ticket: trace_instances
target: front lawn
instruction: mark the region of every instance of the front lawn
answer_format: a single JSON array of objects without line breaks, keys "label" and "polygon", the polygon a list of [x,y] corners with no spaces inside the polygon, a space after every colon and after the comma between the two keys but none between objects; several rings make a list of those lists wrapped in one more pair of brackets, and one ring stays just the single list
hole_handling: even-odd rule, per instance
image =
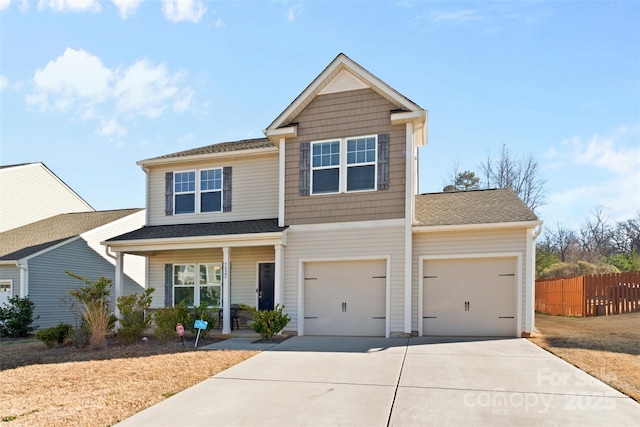
[{"label": "front lawn", "polygon": [[529,340],[635,399],[640,402],[640,313],[630,313],[617,315],[580,318],[536,314],[535,327],[539,332]]}]

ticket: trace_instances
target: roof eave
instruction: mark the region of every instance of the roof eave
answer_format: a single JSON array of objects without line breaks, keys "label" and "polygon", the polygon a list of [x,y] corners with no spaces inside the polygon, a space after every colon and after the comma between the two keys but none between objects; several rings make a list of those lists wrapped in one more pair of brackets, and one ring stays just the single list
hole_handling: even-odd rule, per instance
[{"label": "roof eave", "polygon": [[278,153],[278,147],[270,147],[256,148],[234,151],[228,151],[215,153],[199,154],[186,156],[182,156],[159,158],[138,161],[136,164],[144,168],[145,167],[167,164],[184,163],[196,161],[215,159],[234,157],[247,156],[261,155],[273,153]]},{"label": "roof eave", "polygon": [[470,231],[477,231],[493,229],[532,229],[544,223],[540,220],[533,220],[531,221],[523,221],[494,223],[470,224],[437,225],[432,226],[426,225],[414,225],[412,228],[413,233],[428,233],[447,232]]},{"label": "roof eave", "polygon": [[212,248],[223,247],[257,246],[281,244],[286,246],[286,230],[281,231],[260,233],[250,233],[214,236],[208,235],[181,237],[129,240],[111,241],[102,241],[101,244],[108,247],[115,252],[138,252],[168,250]]}]

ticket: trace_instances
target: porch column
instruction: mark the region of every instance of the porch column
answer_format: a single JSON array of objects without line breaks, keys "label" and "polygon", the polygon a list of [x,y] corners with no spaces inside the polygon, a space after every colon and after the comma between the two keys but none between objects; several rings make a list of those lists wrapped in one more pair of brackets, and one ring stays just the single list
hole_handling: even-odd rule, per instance
[{"label": "porch column", "polygon": [[223,294],[222,298],[223,302],[223,321],[222,334],[231,334],[230,313],[230,247],[223,247],[223,262],[222,271],[223,275],[222,288]]},{"label": "porch column", "polygon": [[275,249],[275,263],[274,286],[274,305],[283,304],[283,272],[284,250],[284,246],[278,244],[274,245]]},{"label": "porch column", "polygon": [[120,314],[119,310],[117,306],[117,299],[123,295],[123,290],[124,274],[123,270],[124,258],[124,252],[116,252],[115,281],[114,279],[115,297],[114,306],[115,316],[120,320]]}]

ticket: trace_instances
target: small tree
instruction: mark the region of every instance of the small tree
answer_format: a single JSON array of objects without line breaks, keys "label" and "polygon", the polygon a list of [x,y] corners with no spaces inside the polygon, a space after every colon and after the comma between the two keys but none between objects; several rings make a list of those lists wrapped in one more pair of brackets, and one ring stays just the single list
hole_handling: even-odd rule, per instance
[{"label": "small tree", "polygon": [[152,300],[151,294],[154,292],[154,288],[149,288],[138,297],[137,293],[125,296],[120,296],[117,300],[117,306],[120,313],[120,327],[117,331],[117,335],[118,341],[126,345],[130,344],[136,339],[140,337],[143,331],[149,327],[152,318],[146,316],[146,311],[150,307]]},{"label": "small tree", "polygon": [[39,316],[34,318],[33,313],[35,305],[28,297],[21,298],[17,296],[9,298],[8,302],[0,306],[0,337],[5,337],[18,338],[27,337],[37,326],[32,324]]},{"label": "small tree", "polygon": [[90,343],[91,347],[98,348],[102,348],[106,347],[106,333],[110,326],[111,320],[108,297],[110,293],[111,280],[101,276],[95,281],[91,281],[83,276],[77,275],[68,271],[64,271],[70,276],[85,283],[87,286],[73,290],[69,290],[69,294],[77,299],[83,305],[82,316],[89,329],[91,334]]}]

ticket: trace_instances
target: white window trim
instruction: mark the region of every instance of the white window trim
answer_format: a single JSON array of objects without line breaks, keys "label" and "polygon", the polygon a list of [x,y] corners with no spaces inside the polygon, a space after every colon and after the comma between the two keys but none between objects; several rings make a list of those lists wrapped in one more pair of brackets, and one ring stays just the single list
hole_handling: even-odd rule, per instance
[{"label": "white window trim", "polygon": [[[310,142],[310,151],[309,155],[310,167],[310,188],[309,195],[316,196],[369,192],[377,191],[378,177],[378,135],[364,135],[357,136],[314,141]],[[369,162],[357,163],[349,165],[347,162],[347,140],[362,139],[363,138],[375,138],[375,147],[374,162]],[[363,166],[374,165],[374,187],[371,189],[355,190],[347,191],[347,173],[349,167]],[[313,145],[338,141],[340,145],[340,161],[338,166],[325,166],[313,167]],[[319,170],[333,169],[338,167],[339,179],[338,192],[332,192],[314,193],[313,188],[314,171]]]},{"label": "white window trim", "polygon": [[[193,287],[194,293],[194,306],[200,306],[200,266],[205,265],[211,265],[218,266],[222,269],[222,262],[205,262],[203,263],[181,263],[173,264],[171,278],[172,276],[172,303],[175,307],[175,291],[176,287],[181,288],[190,288],[193,286],[182,285],[176,285],[174,272],[176,267],[185,266],[194,266],[194,282]],[[207,287],[212,286],[220,286],[220,304],[218,307],[214,306],[209,306],[212,308],[222,308],[223,304],[222,281],[222,273],[219,282],[215,282],[212,284],[202,285]]]},{"label": "white window trim", "polygon": [[[208,168],[184,170],[173,171],[173,215],[186,215],[209,214],[213,214],[222,213],[224,208],[223,204],[224,202],[224,172],[223,167],[211,167],[213,168]],[[201,171],[215,170],[220,170],[221,176],[221,186],[220,190],[201,190]],[[189,172],[194,172],[195,176],[195,188],[194,192],[175,192],[176,174],[185,173]],[[221,203],[219,211],[211,211],[201,212],[201,195],[204,193],[211,193],[213,192],[220,192],[221,196]],[[194,194],[194,212],[177,213],[176,210],[177,205],[176,200],[176,196],[182,194]]]}]

